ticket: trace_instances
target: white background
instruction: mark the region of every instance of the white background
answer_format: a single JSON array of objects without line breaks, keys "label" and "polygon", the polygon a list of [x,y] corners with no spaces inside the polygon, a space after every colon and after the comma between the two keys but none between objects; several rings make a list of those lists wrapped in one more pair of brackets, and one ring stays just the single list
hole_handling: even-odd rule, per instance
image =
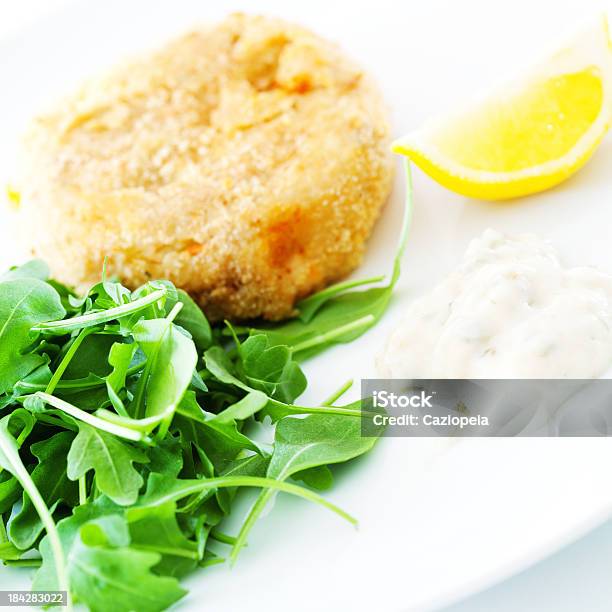
[{"label": "white background", "polygon": [[[408,448],[406,440],[387,441],[339,483],[331,498],[357,511],[364,523],[358,536],[314,509],[280,498],[275,511],[257,528],[248,550],[230,578],[221,567],[202,588],[196,576],[188,584],[205,601],[234,601],[256,611],[266,597],[265,609],[309,609],[308,577],[316,577],[326,594],[320,611],[354,609],[361,603],[353,599],[372,574],[404,580],[405,599],[413,609],[426,609],[456,598],[482,588],[527,566],[604,521],[612,507],[612,453],[607,440],[589,441],[543,440],[480,441],[452,447],[420,441]],[[428,114],[443,110],[508,73],[514,73],[603,5],[596,2],[513,1],[509,2],[443,0],[356,2],[325,1],[279,2],[215,2],[217,15],[237,7],[289,15],[330,37],[342,39],[343,28],[352,33],[346,49],[373,70],[392,106],[397,135],[417,126]],[[612,272],[610,163],[612,143],[608,137],[590,165],[563,188],[503,209],[454,197],[417,172],[415,178],[416,221],[397,303],[378,329],[353,346],[355,351],[375,350],[401,310],[401,301],[420,293],[451,267],[468,240],[490,224],[510,231],[537,230],[553,240],[570,262],[596,264]],[[46,16],[67,3],[62,0],[0,0],[0,33],[14,38],[25,52],[33,80],[3,81],[3,98],[13,97],[17,108],[38,105],[38,90],[53,90],[53,62],[62,58],[69,37],[88,45],[87,33],[99,22],[104,30],[90,42],[105,49],[82,48],[91,65],[102,62],[108,49],[162,33],[165,16],[170,30],[188,23],[187,1],[151,2],[134,22],[134,2],[80,2],[69,30]],[[454,611],[609,609],[612,593],[607,577],[612,561],[612,528],[606,526],[533,570],[455,607]],[[375,235],[366,268],[379,271],[391,252],[383,246],[391,240],[401,198],[399,191]],[[333,369],[339,379],[358,370],[340,347],[323,362],[309,368],[313,380],[321,380]],[[338,584],[323,575],[331,554],[349,567],[351,556],[366,559]],[[290,604],[292,565],[305,575],[303,596]],[[57,76],[89,71],[88,63],[67,62]],[[398,598],[381,596],[381,612],[399,611]],[[23,39],[19,29],[34,17],[41,25]],[[380,510],[364,507],[378,494]],[[198,599],[192,597],[185,605],[198,610]],[[329,379],[323,386],[335,387],[338,381]],[[390,524],[375,524],[381,514]],[[320,397],[327,395],[327,388],[316,388]],[[108,6],[114,18],[103,18]],[[401,592],[395,584],[385,590]],[[370,597],[364,589],[362,604]],[[240,589],[250,597],[240,599]],[[367,9],[368,20],[359,20]],[[377,61],[383,55],[394,60]]]}]

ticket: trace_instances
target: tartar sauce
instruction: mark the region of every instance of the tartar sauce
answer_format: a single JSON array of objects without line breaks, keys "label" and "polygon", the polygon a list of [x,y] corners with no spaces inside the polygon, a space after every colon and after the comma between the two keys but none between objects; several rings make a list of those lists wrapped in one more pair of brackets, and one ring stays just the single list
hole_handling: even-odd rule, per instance
[{"label": "tartar sauce", "polygon": [[387,378],[592,378],[602,375],[612,364],[612,276],[589,267],[562,267],[554,248],[531,234],[509,237],[490,229],[471,242],[458,269],[428,294],[416,300],[408,307],[403,320],[391,335],[377,362],[380,375]]}]

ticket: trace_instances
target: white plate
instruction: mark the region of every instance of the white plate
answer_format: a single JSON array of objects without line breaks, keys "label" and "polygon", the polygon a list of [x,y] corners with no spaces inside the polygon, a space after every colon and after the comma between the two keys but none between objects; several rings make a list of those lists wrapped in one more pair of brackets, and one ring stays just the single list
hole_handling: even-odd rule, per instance
[{"label": "white plate", "polygon": [[[612,487],[609,483],[612,446],[608,440],[554,439],[467,440],[463,441],[384,439],[370,455],[337,470],[337,483],[328,497],[358,516],[361,528],[356,532],[324,511],[293,499],[279,498],[273,510],[257,525],[235,569],[215,567],[187,579],[190,592],[180,609],[225,612],[243,610],[344,611],[432,609],[474,591],[529,565],[604,520],[612,509]],[[221,7],[200,1],[115,1],[73,3],[0,46],[0,173],[8,172],[14,155],[16,135],[24,122],[40,104],[80,78],[130,51],[150,47],[173,33],[240,8],[292,18],[337,41],[376,75],[392,108],[397,135],[508,71],[515,71],[541,51],[541,41],[553,39],[587,15],[586,2],[421,2],[344,2],[331,0],[303,2],[227,2]],[[612,272],[612,181],[609,174],[612,144],[609,138],[583,172],[558,189],[508,205],[478,203],[450,194],[416,171],[414,225],[396,298],[381,324],[352,345],[337,347],[306,365],[311,384],[306,401],[318,401],[346,379],[374,375],[373,356],[409,301],[450,271],[469,240],[489,226],[510,232],[533,231],[552,240],[570,263],[595,264]],[[377,228],[360,275],[388,269],[401,214],[403,190],[399,177],[395,193]],[[3,266],[18,258],[6,216],[0,217],[0,252]],[[28,588],[29,572],[2,569],[0,588]]]}]

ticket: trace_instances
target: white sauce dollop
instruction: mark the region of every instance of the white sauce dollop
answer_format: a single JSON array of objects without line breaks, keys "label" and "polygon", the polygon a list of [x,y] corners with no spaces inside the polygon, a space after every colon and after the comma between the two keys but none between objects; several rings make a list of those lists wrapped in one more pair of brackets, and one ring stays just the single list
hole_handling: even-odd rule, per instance
[{"label": "white sauce dollop", "polygon": [[602,375],[612,364],[612,276],[588,267],[565,268],[561,265],[553,247],[532,235],[508,237],[489,229],[479,238],[472,240],[459,268],[433,290],[410,305],[403,320],[391,335],[377,363],[380,374],[386,378],[592,378]]}]

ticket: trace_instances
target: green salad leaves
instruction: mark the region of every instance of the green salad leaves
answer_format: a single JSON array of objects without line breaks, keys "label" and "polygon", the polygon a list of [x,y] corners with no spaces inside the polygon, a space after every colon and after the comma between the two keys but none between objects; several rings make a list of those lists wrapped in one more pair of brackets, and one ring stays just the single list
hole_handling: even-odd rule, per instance
[{"label": "green salad leaves", "polygon": [[[408,206],[393,274],[386,285],[378,278],[338,284],[300,302],[296,318],[284,323],[234,327],[228,324],[212,327],[192,298],[166,281],[151,281],[133,292],[106,277],[81,297],[52,279],[42,262],[31,262],[0,276],[0,558],[8,565],[36,567],[33,589],[68,591],[68,607],[80,602],[93,611],[164,610],[186,594],[178,580],[190,572],[229,559],[234,561],[266,504],[279,492],[298,496],[332,511],[352,524],[356,519],[317,493],[330,487],[334,479],[330,467],[368,452],[377,440],[360,436],[361,404],[336,405],[347,384],[319,407],[295,404],[308,384],[299,362],[338,342],[349,342],[369,329],[384,313],[399,275],[399,261],[405,245],[410,210]],[[223,522],[233,510],[235,498],[245,486],[261,490],[236,538],[223,533]]]}]

